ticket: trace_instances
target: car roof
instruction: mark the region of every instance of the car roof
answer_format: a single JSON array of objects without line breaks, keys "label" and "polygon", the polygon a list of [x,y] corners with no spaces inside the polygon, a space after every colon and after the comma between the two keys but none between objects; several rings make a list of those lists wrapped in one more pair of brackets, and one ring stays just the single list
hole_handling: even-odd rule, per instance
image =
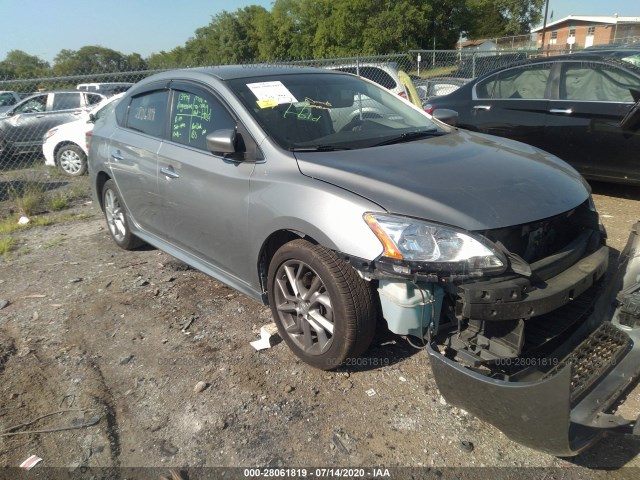
[{"label": "car roof", "polygon": [[250,64],[248,65],[225,65],[221,66],[174,70],[161,73],[153,76],[154,79],[173,78],[182,75],[190,76],[194,75],[203,74],[224,81],[242,78],[250,78],[275,75],[286,75],[312,73],[341,74],[340,72],[333,72],[323,69],[283,64]]},{"label": "car roof", "polygon": [[510,68],[541,63],[556,62],[572,60],[581,61],[596,61],[616,66],[624,67],[640,75],[640,67],[616,57],[604,54],[600,54],[595,51],[591,53],[583,52],[579,54],[573,54],[557,55],[533,58],[507,64],[476,77],[481,78],[487,77],[497,72]]},{"label": "car roof", "polygon": [[94,94],[98,95],[103,96],[100,92],[89,92],[77,90],[70,89],[66,90],[44,90],[39,92],[35,92],[29,96],[53,93],[72,93],[77,94],[82,93],[87,94]]}]

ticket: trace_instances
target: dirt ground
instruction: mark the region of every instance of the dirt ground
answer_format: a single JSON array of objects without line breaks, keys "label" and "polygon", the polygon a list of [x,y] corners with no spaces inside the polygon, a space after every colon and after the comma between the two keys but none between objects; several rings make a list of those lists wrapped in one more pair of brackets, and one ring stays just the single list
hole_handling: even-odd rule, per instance
[{"label": "dirt ground", "polygon": [[[151,247],[132,252],[121,251],[110,239],[103,218],[93,204],[81,204],[73,210],[92,214],[85,220],[30,229],[19,234],[21,250],[8,260],[0,260],[0,299],[9,303],[0,310],[0,467],[16,467],[33,453],[44,459],[29,474],[55,466],[71,471],[84,467],[188,466],[285,467],[420,467],[419,472],[441,472],[451,467],[555,467],[548,478],[593,478],[607,471],[608,478],[633,478],[640,472],[640,441],[612,436],[574,459],[561,459],[517,445],[491,426],[444,402],[434,383],[426,352],[416,350],[399,338],[372,347],[362,365],[331,372],[315,370],[298,361],[282,342],[258,353],[248,343],[259,338],[260,327],[272,322],[269,310]],[[631,224],[640,219],[640,188],[595,184],[594,197],[616,254],[625,244]],[[640,394],[637,388],[628,396],[625,414],[640,416]],[[16,432],[54,430],[34,435]]]}]

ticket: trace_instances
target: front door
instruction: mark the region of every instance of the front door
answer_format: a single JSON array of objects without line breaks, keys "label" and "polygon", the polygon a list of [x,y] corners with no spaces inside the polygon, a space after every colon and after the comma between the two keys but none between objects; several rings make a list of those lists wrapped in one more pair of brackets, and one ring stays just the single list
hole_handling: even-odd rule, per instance
[{"label": "front door", "polygon": [[226,276],[248,278],[249,263],[246,257],[248,238],[248,214],[250,178],[255,166],[254,159],[244,158],[240,161],[217,156],[207,150],[206,135],[220,129],[236,129],[237,121],[218,97],[208,90],[185,83],[177,85],[172,84],[172,95],[169,140],[162,144],[159,153],[159,192],[163,201],[164,228],[169,241],[179,248],[203,261]]}]

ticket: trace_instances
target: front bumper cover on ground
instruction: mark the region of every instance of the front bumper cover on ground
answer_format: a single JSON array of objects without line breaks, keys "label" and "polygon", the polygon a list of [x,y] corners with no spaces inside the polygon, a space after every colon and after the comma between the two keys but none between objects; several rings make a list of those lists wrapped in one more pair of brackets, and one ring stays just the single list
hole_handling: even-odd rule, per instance
[{"label": "front bumper cover on ground", "polygon": [[[494,425],[512,439],[524,445],[558,456],[576,455],[607,433],[615,432],[639,435],[640,426],[636,420],[627,420],[606,412],[640,376],[640,323],[620,322],[621,312],[628,321],[628,309],[617,292],[627,292],[633,296],[640,288],[640,221],[634,225],[626,247],[620,257],[619,268],[597,301],[590,317],[568,341],[577,344],[576,348],[561,360],[558,367],[532,381],[512,381],[488,377],[465,367],[441,354],[435,345],[429,345],[428,350],[435,379],[441,393],[447,401]],[[578,386],[582,362],[592,360],[590,354],[596,355],[594,345],[604,339],[615,346],[608,356],[596,358],[597,376]]]}]

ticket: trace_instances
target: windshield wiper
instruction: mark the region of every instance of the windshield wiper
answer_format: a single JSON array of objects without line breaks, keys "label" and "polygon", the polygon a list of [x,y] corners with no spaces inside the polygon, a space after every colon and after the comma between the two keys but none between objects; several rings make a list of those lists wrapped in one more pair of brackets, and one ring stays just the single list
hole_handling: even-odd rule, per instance
[{"label": "windshield wiper", "polygon": [[428,130],[423,130],[407,132],[401,134],[374,145],[372,146],[380,146],[387,145],[409,141],[419,138],[424,137],[439,136],[448,133],[437,129],[426,129]]},{"label": "windshield wiper", "polygon": [[353,149],[350,147],[339,145],[331,145],[325,144],[327,145],[320,145],[305,147],[293,147],[288,150],[295,152],[324,152],[344,150],[349,150]]}]

